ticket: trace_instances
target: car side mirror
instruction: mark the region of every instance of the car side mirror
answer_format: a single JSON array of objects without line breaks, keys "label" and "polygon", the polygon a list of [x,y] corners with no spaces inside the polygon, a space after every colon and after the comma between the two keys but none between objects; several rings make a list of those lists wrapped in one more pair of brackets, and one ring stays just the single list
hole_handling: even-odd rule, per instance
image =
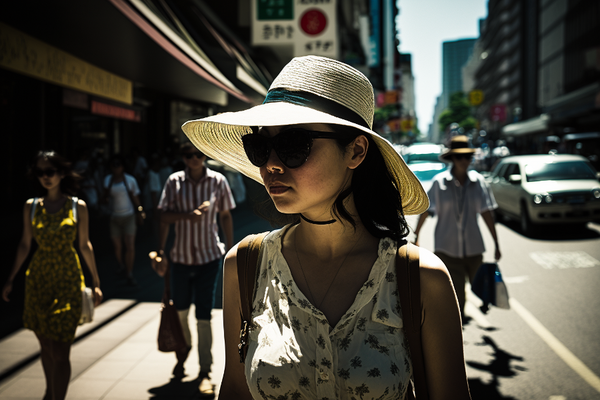
[{"label": "car side mirror", "polygon": [[521,175],[517,174],[513,174],[509,176],[509,182],[512,184],[517,184],[521,183]]}]

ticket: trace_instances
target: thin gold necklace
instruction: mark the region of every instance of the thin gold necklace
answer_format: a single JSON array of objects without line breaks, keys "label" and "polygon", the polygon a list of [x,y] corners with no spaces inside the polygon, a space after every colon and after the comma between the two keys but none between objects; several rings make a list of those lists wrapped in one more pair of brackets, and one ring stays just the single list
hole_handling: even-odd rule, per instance
[{"label": "thin gold necklace", "polygon": [[[297,243],[297,233],[298,232],[294,231],[294,243],[296,255],[297,260],[299,265],[310,296],[311,297],[311,301],[318,310],[326,298],[331,288],[333,283],[336,279],[339,272],[342,266],[352,251],[348,252],[338,267],[335,274],[328,287],[325,293],[320,302],[316,304],[314,295],[313,295],[308,282],[301,262],[299,257]],[[364,232],[362,232],[360,236],[356,239],[351,248],[355,248],[355,246],[358,241],[362,236]]]}]

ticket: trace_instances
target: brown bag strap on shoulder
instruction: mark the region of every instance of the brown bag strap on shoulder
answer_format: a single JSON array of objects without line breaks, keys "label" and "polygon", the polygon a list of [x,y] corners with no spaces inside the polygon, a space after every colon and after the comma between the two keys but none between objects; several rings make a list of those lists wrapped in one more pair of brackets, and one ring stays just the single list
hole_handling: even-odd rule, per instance
[{"label": "brown bag strap on shoulder", "polygon": [[[413,382],[417,400],[428,400],[428,394],[421,340],[421,318],[422,312],[421,307],[419,254],[417,246],[407,243],[399,248],[396,260],[396,268],[398,289],[403,318],[404,330],[408,341],[413,369]],[[414,389],[409,385],[408,399],[416,398],[412,391]]]},{"label": "brown bag strap on shoulder", "polygon": [[263,240],[269,232],[265,232],[255,235],[250,235],[243,239],[238,246],[237,253],[237,266],[240,300],[240,314],[241,318],[240,341],[238,348],[241,363],[245,363],[248,339],[248,330],[251,318],[253,295],[260,251]]}]

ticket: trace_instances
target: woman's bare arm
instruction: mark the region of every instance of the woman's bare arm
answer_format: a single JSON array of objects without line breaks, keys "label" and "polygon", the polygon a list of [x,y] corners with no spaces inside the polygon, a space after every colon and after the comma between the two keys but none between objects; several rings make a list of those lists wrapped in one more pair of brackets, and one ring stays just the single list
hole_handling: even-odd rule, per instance
[{"label": "woman's bare arm", "polygon": [[452,282],[446,267],[440,259],[429,251],[420,248],[420,265],[422,310],[422,343],[429,396],[431,400],[450,399],[470,399],[464,355],[461,318],[457,300]]},{"label": "woman's bare arm", "polygon": [[247,386],[244,368],[244,364],[240,363],[240,359],[238,351],[239,335],[241,324],[239,287],[237,269],[237,244],[228,253],[225,258],[224,266],[223,299],[223,314],[225,342],[225,367],[224,374],[219,394],[219,400],[252,400],[252,397]]},{"label": "woman's bare arm", "polygon": [[78,225],[79,245],[80,251],[92,276],[93,283],[94,301],[96,307],[102,302],[103,295],[100,289],[100,281],[95,261],[95,257],[92,244],[89,238],[89,221],[88,210],[86,204],[83,200],[78,200],[77,208],[78,216],[77,220]]},{"label": "woman's bare arm", "polygon": [[14,263],[8,278],[3,287],[2,294],[3,300],[9,302],[9,295],[12,290],[13,281],[19,270],[29,254],[31,246],[31,242],[33,235],[31,216],[30,216],[33,199],[29,199],[25,204],[23,210],[23,231],[21,239],[17,248],[17,252]]}]

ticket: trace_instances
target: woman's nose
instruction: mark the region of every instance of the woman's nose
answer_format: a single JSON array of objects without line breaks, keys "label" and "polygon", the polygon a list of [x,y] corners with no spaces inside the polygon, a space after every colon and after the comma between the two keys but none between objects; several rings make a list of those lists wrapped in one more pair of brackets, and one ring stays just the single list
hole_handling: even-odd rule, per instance
[{"label": "woman's nose", "polygon": [[280,174],[284,172],[284,167],[285,167],[279,158],[275,150],[271,149],[266,165],[265,163],[266,168],[269,173],[280,173]]}]

